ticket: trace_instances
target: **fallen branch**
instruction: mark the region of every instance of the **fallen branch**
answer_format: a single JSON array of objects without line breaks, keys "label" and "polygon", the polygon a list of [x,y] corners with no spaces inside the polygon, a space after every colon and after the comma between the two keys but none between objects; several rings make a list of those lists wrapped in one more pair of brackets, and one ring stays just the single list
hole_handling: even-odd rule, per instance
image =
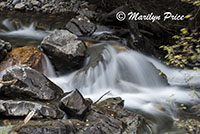
[{"label": "fallen branch", "polygon": [[17,131],[29,122],[32,117],[34,116],[35,112],[36,111],[31,111],[26,117],[23,122],[19,123],[18,125],[14,127],[10,133],[11,134],[18,134]]},{"label": "fallen branch", "polygon": [[94,104],[94,105],[98,103],[103,97],[110,93],[110,91],[107,92],[100,97]]},{"label": "fallen branch", "polygon": [[0,80],[0,84],[5,85],[3,86],[8,86],[13,84],[17,82],[16,78],[15,80],[8,81],[4,81]]}]

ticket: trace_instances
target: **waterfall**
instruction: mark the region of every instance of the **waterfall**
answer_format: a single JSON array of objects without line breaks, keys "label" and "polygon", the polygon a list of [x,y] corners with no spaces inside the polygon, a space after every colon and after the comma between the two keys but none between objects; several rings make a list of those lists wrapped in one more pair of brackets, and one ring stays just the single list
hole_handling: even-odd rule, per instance
[{"label": "waterfall", "polygon": [[[116,51],[113,47],[107,45],[101,55],[103,59],[96,64],[96,66],[92,66],[87,69],[82,69],[67,75],[56,78],[52,78],[50,79],[63,88],[62,89],[66,91],[70,91],[76,88],[79,89],[84,96],[93,99],[94,101],[101,97],[101,95],[109,91],[111,92],[103,98],[116,97],[120,97],[125,100],[125,107],[132,110],[139,111],[138,113],[142,113],[145,115],[149,115],[150,118],[159,124],[165,126],[168,121],[172,123],[168,127],[173,125],[173,119],[178,117],[177,108],[179,104],[191,105],[197,103],[198,97],[191,94],[189,89],[185,89],[180,87],[172,86],[167,85],[165,81],[163,81],[161,75],[160,77],[159,72],[154,66],[160,67],[161,70],[166,70],[167,66],[161,65],[156,61],[138,52],[131,50],[129,50],[118,53]],[[157,63],[155,66],[151,63]],[[85,67],[88,65],[86,63]]]}]

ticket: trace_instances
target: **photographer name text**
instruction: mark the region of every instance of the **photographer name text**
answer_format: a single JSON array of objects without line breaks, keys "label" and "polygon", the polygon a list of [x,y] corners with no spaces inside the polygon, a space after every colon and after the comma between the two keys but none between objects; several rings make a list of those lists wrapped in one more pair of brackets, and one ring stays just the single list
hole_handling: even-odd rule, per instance
[{"label": "photographer name text", "polygon": [[170,12],[166,12],[162,14],[164,15],[154,15],[154,13],[152,13],[144,15],[145,14],[141,14],[138,12],[130,12],[127,14],[126,15],[123,11],[119,11],[116,15],[116,18],[120,21],[122,21],[126,19],[130,20],[139,21],[149,21],[153,22],[162,20],[165,21],[169,20],[176,21],[180,21],[184,20],[185,16],[185,15],[178,14],[174,14]]}]

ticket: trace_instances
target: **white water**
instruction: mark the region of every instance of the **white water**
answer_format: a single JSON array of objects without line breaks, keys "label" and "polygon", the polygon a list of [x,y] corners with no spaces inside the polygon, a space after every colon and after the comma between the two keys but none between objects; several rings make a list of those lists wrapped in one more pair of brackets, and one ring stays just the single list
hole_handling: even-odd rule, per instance
[{"label": "white water", "polygon": [[[47,56],[44,54],[44,60],[43,58],[41,63],[40,63],[42,66],[42,70],[41,70],[44,75],[48,77],[56,77],[56,74],[54,70],[53,66]],[[0,73],[0,81],[1,79],[6,72],[6,71],[11,69],[11,68],[15,66],[11,66],[7,68],[1,72]],[[27,66],[25,65],[20,65],[23,66]]]},{"label": "white water", "polygon": [[[88,97],[94,100],[94,101],[98,99],[105,93],[110,90],[110,93],[103,98],[116,97],[120,97],[125,100],[125,107],[132,110],[137,110],[138,112],[148,116],[159,125],[164,125],[168,121],[179,116],[176,109],[178,103],[191,104],[197,103],[198,98],[190,93],[190,90],[187,90],[180,87],[172,86],[166,86],[165,82],[162,81],[157,71],[154,67],[155,66],[167,75],[170,85],[183,85],[194,84],[198,86],[198,84],[200,81],[200,72],[191,70],[184,70],[172,69],[167,67],[155,59],[147,57],[142,54],[135,51],[130,50],[125,52],[118,53],[110,46],[106,48],[102,54],[103,60],[99,62],[95,67],[91,67],[85,71],[79,70],[68,75],[62,76],[56,79],[52,66],[46,56],[45,59],[43,70],[47,70],[43,73],[51,78],[50,79],[62,88],[66,92],[70,91],[76,88],[80,90],[84,97]],[[23,26],[19,29],[15,29],[9,20],[5,20],[3,24],[9,31],[0,32],[0,35],[5,36],[21,38],[41,39],[49,33],[47,32],[35,30],[33,23],[28,27]],[[169,127],[172,125],[168,125],[164,127]],[[155,64],[153,67],[151,63]],[[1,75],[4,73],[0,73],[0,77]],[[171,102],[169,105],[169,101]]]},{"label": "white water", "polygon": [[48,77],[56,77],[56,74],[54,70],[53,66],[50,61],[48,57],[44,54],[44,61],[42,63],[43,74],[47,76]]},{"label": "white water", "polygon": [[[178,117],[177,110],[177,104],[193,104],[198,101],[198,97],[191,94],[189,90],[183,89],[179,87],[170,86],[166,86],[166,83],[161,80],[159,74],[149,61],[153,63],[169,77],[173,77],[180,73],[179,71],[168,68],[160,63],[154,59],[149,58],[135,51],[130,50],[125,52],[117,53],[111,46],[107,46],[102,55],[103,61],[99,62],[94,68],[92,67],[85,71],[76,71],[69,75],[58,77],[60,78],[50,78],[64,90],[67,92],[72,90],[76,88],[80,90],[84,97],[89,97],[95,101],[108,91],[110,91],[110,93],[104,97],[104,99],[110,97],[120,97],[125,100],[125,107],[132,110],[136,110],[149,116],[157,123],[165,124],[165,118],[172,119]],[[189,73],[193,73],[196,71],[189,71]],[[174,83],[171,80],[170,83]],[[183,76],[178,76],[178,78]]]},{"label": "white water", "polygon": [[162,72],[167,75],[169,83],[172,85],[175,85],[184,86],[193,84],[192,85],[199,88],[200,86],[200,71],[190,70],[174,69],[172,69],[164,65],[155,59],[147,57],[146,57],[149,61],[153,63],[157,68],[161,69]]},{"label": "white water", "polygon": [[22,38],[33,39],[40,40],[42,39],[50,33],[50,31],[44,31],[36,30],[34,27],[34,23],[30,24],[31,25],[27,27],[22,25],[21,23],[21,27],[18,29],[15,28],[11,22],[7,19],[3,21],[2,24],[7,30],[8,28],[8,31],[5,30],[0,32],[0,36],[5,36],[11,38],[15,37],[16,38]]}]

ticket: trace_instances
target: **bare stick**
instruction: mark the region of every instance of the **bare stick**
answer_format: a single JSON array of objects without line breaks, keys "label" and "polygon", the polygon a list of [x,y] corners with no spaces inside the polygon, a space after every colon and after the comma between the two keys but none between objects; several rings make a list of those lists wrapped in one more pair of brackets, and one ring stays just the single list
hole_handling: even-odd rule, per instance
[{"label": "bare stick", "polygon": [[35,113],[35,111],[31,111],[26,117],[23,122],[19,123],[10,133],[11,134],[17,134],[17,131],[22,127],[27,124],[34,115]]},{"label": "bare stick", "polygon": [[0,80],[0,84],[7,86],[11,85],[17,82],[16,78],[15,80],[8,81],[4,81]]},{"label": "bare stick", "polygon": [[107,92],[100,97],[94,104],[96,104],[105,96],[111,92],[109,91]]}]

